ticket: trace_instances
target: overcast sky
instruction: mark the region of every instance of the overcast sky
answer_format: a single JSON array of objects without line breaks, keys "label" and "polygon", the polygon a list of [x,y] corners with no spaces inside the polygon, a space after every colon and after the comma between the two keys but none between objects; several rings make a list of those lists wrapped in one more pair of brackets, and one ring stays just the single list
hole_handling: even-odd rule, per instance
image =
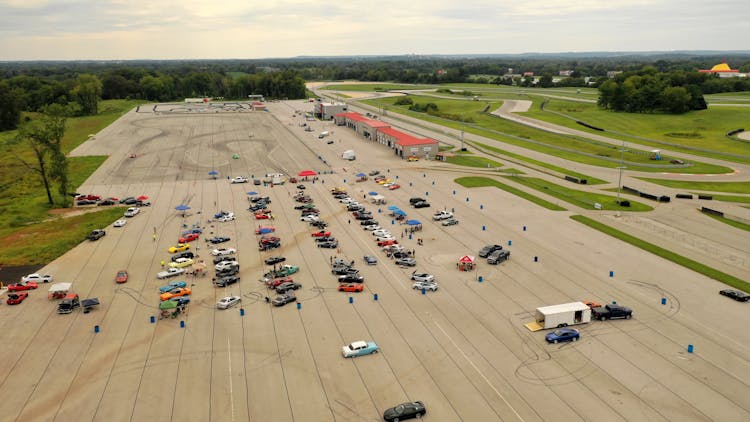
[{"label": "overcast sky", "polygon": [[314,0],[229,0],[207,1],[185,0],[0,0],[0,60],[147,59],[208,59],[290,57],[304,55],[493,54],[535,52],[710,50],[750,50],[750,0],[543,0],[539,1],[499,0]]}]

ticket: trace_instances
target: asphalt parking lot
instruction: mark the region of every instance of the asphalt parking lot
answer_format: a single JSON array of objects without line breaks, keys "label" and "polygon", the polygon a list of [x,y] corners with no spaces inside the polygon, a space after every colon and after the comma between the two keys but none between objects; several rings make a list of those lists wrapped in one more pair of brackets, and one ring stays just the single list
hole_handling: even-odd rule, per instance
[{"label": "asphalt parking lot", "polygon": [[[0,335],[5,357],[0,363],[0,412],[4,420],[378,421],[387,407],[412,399],[425,402],[428,421],[647,420],[710,420],[735,421],[750,420],[750,334],[745,326],[749,304],[734,302],[717,294],[723,285],[574,223],[565,212],[550,212],[502,191],[487,188],[468,190],[453,183],[454,173],[432,172],[396,158],[381,145],[366,143],[346,129],[314,121],[315,130],[333,130],[331,145],[302,129],[292,113],[308,103],[269,103],[270,112],[203,114],[131,112],[76,150],[76,154],[110,154],[110,158],[80,189],[104,196],[149,195],[153,204],[120,228],[106,227],[107,235],[97,242],[86,241],[42,270],[70,283],[81,297],[98,297],[103,304],[90,313],[57,314],[44,285],[19,306],[0,306],[5,323]],[[196,225],[205,232],[190,248],[212,265],[206,236],[229,236],[241,266],[241,282],[222,289],[211,286],[211,277],[182,277],[194,291],[186,314],[174,319],[158,319],[158,287],[166,283],[155,276],[181,232]],[[409,240],[384,206],[367,205],[377,220],[417,255],[416,269],[395,266],[328,190],[341,185],[358,201],[376,190],[425,226]],[[576,343],[546,344],[543,332],[530,333],[522,324],[532,320],[537,307],[580,300],[613,301],[634,308],[634,319],[591,323],[580,327],[582,339]],[[341,250],[316,248],[309,224],[299,221],[294,184],[273,187],[229,183],[226,177],[282,173],[294,175],[304,168],[326,173],[304,183]],[[264,302],[270,291],[258,280],[267,269],[262,259],[279,254],[302,269],[292,277],[304,285],[297,293],[298,303],[276,308]],[[332,256],[354,260],[366,279],[363,293],[340,293],[329,268]],[[513,252],[510,260],[495,267],[480,260],[476,272],[457,272],[456,261],[490,243],[500,243]],[[248,190],[270,197],[275,220],[255,220],[248,208]],[[382,352],[353,359],[342,358],[341,347],[356,340],[376,341]],[[260,253],[254,231],[261,224],[275,226],[282,248]],[[441,288],[425,294],[412,289],[409,275],[414,269],[434,274]],[[377,169],[402,185],[392,192],[370,181],[356,183],[354,174]],[[439,209],[454,209],[460,224],[446,228],[430,220]],[[233,293],[242,297],[242,309],[216,310],[216,300]],[[233,211],[238,219],[225,223],[207,222],[219,210]],[[414,210],[407,202],[413,196],[424,196],[433,206]],[[128,269],[131,280],[119,286],[112,281],[118,269]],[[352,163],[337,157],[345,149],[355,149],[359,158]],[[362,262],[363,255],[375,255],[380,263],[371,267]],[[191,207],[184,216],[173,208],[181,203]]]}]

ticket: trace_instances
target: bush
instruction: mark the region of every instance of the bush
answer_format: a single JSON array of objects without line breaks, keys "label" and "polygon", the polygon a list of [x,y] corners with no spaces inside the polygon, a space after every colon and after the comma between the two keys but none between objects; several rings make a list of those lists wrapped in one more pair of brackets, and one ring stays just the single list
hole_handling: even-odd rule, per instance
[{"label": "bush", "polygon": [[413,104],[413,100],[409,97],[405,96],[397,99],[394,103],[394,105],[411,105]]}]

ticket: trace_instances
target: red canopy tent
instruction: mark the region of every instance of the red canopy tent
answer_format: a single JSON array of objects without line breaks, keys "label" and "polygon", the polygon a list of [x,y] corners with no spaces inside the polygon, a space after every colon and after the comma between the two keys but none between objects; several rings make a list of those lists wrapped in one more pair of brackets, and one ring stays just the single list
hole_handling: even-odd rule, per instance
[{"label": "red canopy tent", "polygon": [[457,263],[457,267],[459,271],[470,271],[474,269],[475,267],[475,256],[465,255],[459,259]]},{"label": "red canopy tent", "polygon": [[318,174],[314,171],[310,170],[302,170],[298,175],[298,176],[303,177],[311,176],[315,176]]}]

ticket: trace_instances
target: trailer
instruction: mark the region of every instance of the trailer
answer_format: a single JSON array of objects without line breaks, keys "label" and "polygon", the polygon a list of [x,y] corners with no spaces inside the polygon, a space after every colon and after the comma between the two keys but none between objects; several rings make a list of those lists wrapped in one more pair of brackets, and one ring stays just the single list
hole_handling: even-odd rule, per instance
[{"label": "trailer", "polygon": [[342,158],[346,160],[352,161],[356,159],[356,155],[354,150],[347,150],[342,153]]},{"label": "trailer", "polygon": [[591,310],[588,305],[581,302],[572,302],[563,304],[541,307],[536,309],[535,316],[535,321],[525,324],[530,331],[537,331],[545,329],[551,329],[587,323],[591,321]]}]

